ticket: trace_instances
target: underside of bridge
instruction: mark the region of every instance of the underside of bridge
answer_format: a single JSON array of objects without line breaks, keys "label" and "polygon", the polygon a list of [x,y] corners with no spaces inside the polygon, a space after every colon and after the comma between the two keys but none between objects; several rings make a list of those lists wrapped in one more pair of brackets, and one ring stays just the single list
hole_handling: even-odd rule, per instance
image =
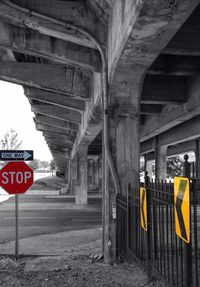
[{"label": "underside of bridge", "polygon": [[60,173],[66,176],[70,188],[76,195],[76,203],[87,204],[88,181],[88,156],[98,156],[102,171],[103,221],[103,249],[105,262],[113,262],[116,257],[116,222],[114,212],[117,192],[125,196],[130,183],[136,191],[139,186],[139,164],[140,154],[155,153],[157,178],[165,177],[165,164],[167,152],[173,154],[187,150],[196,150],[199,159],[200,115],[200,9],[200,0],[157,0],[153,1],[119,0],[77,0],[73,1],[63,0],[0,0],[0,79],[21,85],[35,115],[34,120],[37,130],[42,132]]}]

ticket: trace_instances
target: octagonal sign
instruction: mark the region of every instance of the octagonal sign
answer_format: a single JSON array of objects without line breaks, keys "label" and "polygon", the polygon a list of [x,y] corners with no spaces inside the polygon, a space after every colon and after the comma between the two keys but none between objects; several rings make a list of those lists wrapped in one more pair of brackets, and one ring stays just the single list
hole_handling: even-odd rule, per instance
[{"label": "octagonal sign", "polygon": [[29,187],[33,184],[33,170],[24,162],[10,162],[0,170],[0,184],[2,188],[10,194],[21,194],[26,192]]}]

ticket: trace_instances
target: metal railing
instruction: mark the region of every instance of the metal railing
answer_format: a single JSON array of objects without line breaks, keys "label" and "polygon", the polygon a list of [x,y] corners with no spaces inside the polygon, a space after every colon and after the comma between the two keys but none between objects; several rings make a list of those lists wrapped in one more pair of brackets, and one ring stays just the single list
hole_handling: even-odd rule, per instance
[{"label": "metal railing", "polygon": [[190,189],[191,237],[190,244],[185,243],[182,239],[177,236],[175,231],[174,204],[174,183],[162,181],[150,182],[146,185],[147,207],[147,232],[141,226],[141,214],[140,191],[133,192],[133,189],[129,185],[128,196],[124,197],[118,194],[117,201],[117,256],[122,259],[131,262],[136,259],[146,270],[149,276],[158,273],[164,277],[172,286],[191,287],[199,287],[200,273],[200,239],[200,211],[200,202],[199,198],[200,192],[200,179],[190,179]]}]

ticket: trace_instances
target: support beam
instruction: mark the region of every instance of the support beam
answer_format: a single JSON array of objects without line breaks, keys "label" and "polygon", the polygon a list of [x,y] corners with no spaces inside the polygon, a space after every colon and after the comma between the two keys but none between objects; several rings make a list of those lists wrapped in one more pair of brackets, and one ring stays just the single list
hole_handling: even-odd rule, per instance
[{"label": "support beam", "polygon": [[66,165],[66,162],[68,158],[68,155],[67,154],[63,154],[61,155],[60,153],[56,152],[52,152],[52,154],[57,161],[59,161],[59,164],[63,163],[61,164]]},{"label": "support beam", "polygon": [[142,127],[141,132],[141,142],[153,137],[171,128],[200,114],[200,99],[199,95],[200,85],[200,77],[199,76],[195,77],[190,77],[187,81],[187,103],[179,105],[167,106],[163,107],[160,115],[151,115]]},{"label": "support beam", "polygon": [[200,45],[199,34],[198,32],[200,28],[200,5],[192,14],[190,18],[185,22],[181,28],[169,43],[166,47],[163,52],[165,54],[177,55],[200,56]]},{"label": "support beam", "polygon": [[79,112],[71,110],[72,109],[58,107],[50,105],[39,105],[33,104],[35,105],[31,105],[31,110],[32,112],[41,114],[57,118],[57,119],[61,119],[72,123],[80,124],[81,122],[81,115]]},{"label": "support beam", "polygon": [[[147,74],[152,75],[183,76],[191,76],[200,75],[200,57],[189,56],[169,55],[163,55],[161,54],[156,60],[150,68],[148,69]],[[174,83],[176,86],[177,82],[175,80]],[[180,80],[177,76],[176,80]],[[169,86],[171,90],[171,85],[169,85]]]},{"label": "support beam", "polygon": [[71,97],[67,97],[66,95],[61,95],[45,91],[43,91],[36,89],[26,89],[26,91],[25,95],[30,99],[32,99],[40,101],[45,103],[52,104],[56,106],[69,108],[73,110],[82,111],[86,110],[85,109],[85,104],[83,101],[75,99]]},{"label": "support beam", "polygon": [[[120,77],[120,73],[123,73],[123,69],[129,69],[133,74],[130,78],[134,79],[133,75],[137,77],[141,71],[142,75],[153,62],[190,15],[200,2],[197,0],[192,1],[185,0],[173,2],[173,4],[169,6],[169,1],[136,1],[128,0],[126,1],[114,1],[112,12],[109,21],[108,47],[109,73],[110,85],[114,77],[120,84],[126,82]],[[190,29],[191,35],[187,35],[192,39],[192,43],[198,41],[198,28]],[[184,36],[181,46],[187,45],[189,41],[187,36]],[[121,92],[124,90],[121,84]],[[196,31],[197,35],[194,36],[194,31]],[[172,14],[172,18],[168,16]]]},{"label": "support beam", "polygon": [[53,155],[57,155],[58,157],[61,156],[63,158],[68,158],[69,157],[69,153],[67,152],[62,152],[57,150],[51,149],[51,151]]},{"label": "support beam", "polygon": [[[72,23],[76,25],[85,29],[96,37],[103,45],[106,40],[106,36],[105,27],[102,22],[83,2],[77,1],[67,1],[57,0],[56,2],[52,0],[43,0],[42,2],[39,0],[29,0],[28,5],[29,9],[57,19]],[[1,0],[0,5],[0,18],[4,21],[20,27],[35,29],[40,33],[46,35],[63,39],[63,38],[70,42],[83,46],[94,48],[96,49],[96,45],[89,39],[82,35],[74,32],[62,26],[44,19],[41,20],[39,17],[31,15],[31,17],[25,13],[12,8],[9,5],[5,4]],[[19,5],[26,6],[24,1],[20,1]]]},{"label": "support beam", "polygon": [[78,129],[78,125],[73,123],[70,123],[60,119],[58,119],[48,116],[37,114],[35,118],[34,118],[36,123],[43,124],[45,124],[52,127],[52,128],[55,127],[61,130],[70,130],[76,132]]},{"label": "support beam", "polygon": [[72,144],[68,142],[64,141],[66,140],[61,140],[54,138],[52,138],[48,137],[50,138],[45,138],[46,142],[48,143],[57,145],[61,147],[65,147],[69,149],[73,148],[72,147]]},{"label": "support beam", "polygon": [[167,172],[167,146],[161,146],[159,141],[159,137],[157,137],[156,142],[155,159],[155,175],[156,179],[163,180],[167,179],[166,178]]},{"label": "support beam", "polygon": [[64,153],[64,154],[69,152],[70,150],[70,149],[65,147],[61,147],[57,145],[51,143],[47,143],[48,146],[50,150],[58,152]]},{"label": "support beam", "polygon": [[73,141],[69,140],[71,139],[57,137],[55,136],[43,134],[45,139],[45,140],[49,142],[50,141],[57,143],[66,144],[66,145],[68,148],[72,148],[73,145]]},{"label": "support beam", "polygon": [[68,188],[71,195],[72,193],[72,163],[71,158],[69,158],[68,163],[68,168],[65,173],[65,178],[67,178]]},{"label": "support beam", "polygon": [[80,128],[77,134],[77,137],[72,150],[71,158],[73,159],[78,150],[84,148],[85,146],[89,146],[89,145],[97,136],[102,130],[102,91],[101,76],[96,73],[94,74],[93,87],[94,100],[91,105],[91,103],[86,103],[86,107],[85,112],[82,118],[82,122],[80,126]]},{"label": "support beam", "polygon": [[162,106],[161,105],[149,104],[141,104],[140,109],[140,113],[141,115],[152,114],[160,114],[162,110]]},{"label": "support beam", "polygon": [[59,161],[60,164],[61,162],[65,164],[66,164],[67,159],[69,158],[68,155],[59,153],[57,152],[52,152],[52,154],[54,157],[55,158]]},{"label": "support beam", "polygon": [[150,104],[167,104],[184,103],[186,100],[186,90],[187,86],[186,84],[187,82],[185,77],[164,76],[162,75],[156,76],[151,75],[147,75],[144,82],[141,99],[141,103]]},{"label": "support beam", "polygon": [[146,155],[146,171],[148,172],[148,176],[150,177],[151,180],[153,177],[153,162],[155,159],[155,155],[153,154],[150,154]]},{"label": "support beam", "polygon": [[[200,138],[198,138],[197,140],[196,138],[195,145],[195,150],[194,148],[196,163],[196,178],[199,178],[200,176]],[[199,199],[199,194],[198,197]]]},{"label": "support beam", "polygon": [[80,205],[86,205],[88,202],[88,186],[87,182],[88,178],[88,171],[87,173],[88,168],[87,153],[87,148],[86,148],[82,150],[79,150],[77,155],[78,157],[77,165],[78,173],[78,179],[77,183],[75,187],[75,200],[76,204]]},{"label": "support beam", "polygon": [[[171,156],[195,150],[195,144],[194,140],[195,140],[200,137],[200,116],[196,116],[198,117],[193,118],[170,129],[165,132],[161,133],[158,137],[157,135],[158,140],[157,149],[160,149],[169,147],[167,152],[167,156]],[[145,141],[140,144],[140,153],[141,155],[146,154],[152,152],[156,150],[155,139],[156,138],[152,138]]]},{"label": "support beam", "polygon": [[66,141],[68,143],[72,144],[74,140],[75,139],[71,137],[66,135],[55,134],[50,132],[43,132],[43,136],[47,139],[53,139],[57,140]]},{"label": "support beam", "polygon": [[167,150],[167,156],[169,157],[176,156],[180,154],[185,154],[189,152],[195,151],[196,143],[195,141],[187,141],[189,142],[185,142],[175,145],[169,146]]},{"label": "support beam", "polygon": [[39,131],[45,132],[49,132],[53,134],[62,136],[62,135],[64,136],[68,136],[74,139],[75,139],[76,135],[76,133],[72,131],[69,129],[70,130],[59,129],[59,128],[44,124],[38,123],[36,121],[36,129]]},{"label": "support beam", "polygon": [[42,57],[59,63],[68,64],[74,64],[86,69],[97,72],[101,71],[101,61],[99,52],[93,49],[74,44],[69,42],[65,42],[54,38],[42,35],[37,32],[30,29],[26,30],[9,24],[0,22],[0,46],[14,51],[19,52],[38,57]]},{"label": "support beam", "polygon": [[160,143],[162,146],[166,146],[179,143],[193,140],[200,137],[200,116],[193,118],[183,123],[178,125],[171,129],[161,134],[160,133],[159,139],[160,137]]},{"label": "support beam", "polygon": [[[80,69],[76,68],[69,67],[62,65],[44,64],[32,63],[10,62],[1,62],[0,69],[0,79],[14,83],[30,87],[34,87],[40,89],[56,93],[66,94],[67,99],[67,95],[77,97],[77,98],[88,99],[90,98],[90,81],[89,77],[84,74]],[[27,91],[27,96],[30,95],[39,90],[33,89],[32,93]]]},{"label": "support beam", "polygon": [[156,138],[150,138],[152,139],[148,139],[148,140],[141,143],[140,144],[140,155],[144,155],[155,151],[156,147]]}]

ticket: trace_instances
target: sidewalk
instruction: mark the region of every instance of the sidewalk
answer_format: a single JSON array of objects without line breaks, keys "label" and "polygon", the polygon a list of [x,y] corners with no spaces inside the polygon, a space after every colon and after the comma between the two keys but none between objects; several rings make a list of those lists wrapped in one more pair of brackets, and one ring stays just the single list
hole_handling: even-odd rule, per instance
[{"label": "sidewalk", "polygon": [[[20,255],[31,256],[58,256],[80,254],[87,254],[91,248],[95,254],[101,254],[101,228],[97,228],[93,229],[89,229],[74,231],[61,232],[54,234],[40,235],[22,239],[19,240],[19,251]],[[11,255],[14,253],[15,241],[10,242],[5,244],[0,244],[0,254]]]}]

